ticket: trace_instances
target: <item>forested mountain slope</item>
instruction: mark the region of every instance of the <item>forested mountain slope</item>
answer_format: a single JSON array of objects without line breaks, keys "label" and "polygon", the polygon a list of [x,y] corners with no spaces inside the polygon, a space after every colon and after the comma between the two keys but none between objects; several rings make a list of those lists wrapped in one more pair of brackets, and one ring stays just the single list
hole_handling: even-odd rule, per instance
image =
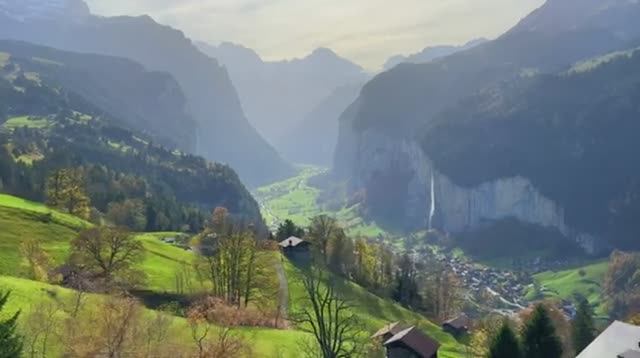
[{"label": "forested mountain slope", "polygon": [[407,56],[399,55],[394,56],[388,59],[383,66],[384,71],[389,70],[402,63],[411,63],[416,64],[427,63],[453,54],[462,51],[475,47],[488,41],[487,39],[481,38],[472,40],[462,45],[458,46],[448,45],[432,46],[424,48],[422,51]]},{"label": "forested mountain slope", "polygon": [[[189,112],[197,123],[197,127],[187,122],[181,122],[198,141],[186,141],[180,144],[187,147],[209,159],[228,163],[236,169],[248,184],[257,184],[283,177],[290,173],[290,168],[246,120],[236,92],[225,69],[214,60],[200,52],[182,32],[157,23],[148,16],[134,17],[100,17],[86,14],[75,18],[62,17],[27,19],[23,21],[0,13],[0,38],[22,40],[70,51],[88,52],[128,58],[140,63],[149,70],[167,72],[173,75],[184,92]],[[20,0],[9,0],[8,6],[17,6]]]},{"label": "forested mountain slope", "polygon": [[195,133],[191,130],[197,125],[186,110],[186,100],[178,83],[167,73],[146,71],[141,65],[128,60],[113,57],[66,52],[22,42],[8,41],[2,40],[0,44],[0,52],[10,55],[12,60],[5,72],[37,73],[39,77],[49,83],[55,83],[78,94],[107,113],[126,121],[125,125],[139,132],[146,133],[159,143],[171,148],[178,148],[187,152],[195,139]]},{"label": "forested mountain slope", "polygon": [[[190,230],[198,230],[203,222],[203,213],[217,206],[225,206],[233,213],[262,226],[262,221],[257,204],[231,168],[225,165],[208,162],[203,158],[166,148],[153,143],[151,137],[122,126],[132,121],[117,118],[61,84],[49,76],[48,67],[61,66],[53,59],[41,58],[37,60],[43,67],[32,66],[32,60],[5,55],[0,67],[0,115],[0,187],[2,191],[41,201],[45,200],[45,181],[59,168],[81,168],[88,183],[89,195],[95,208],[105,213],[111,203],[122,203],[129,199],[139,200],[145,205],[146,229],[175,230],[184,225]],[[32,71],[42,69],[42,74]]]},{"label": "forested mountain slope", "polygon": [[[441,138],[432,145],[422,142],[424,138],[433,139],[431,122],[447,113],[465,112],[460,107],[469,106],[465,99],[483,91],[490,93],[495,86],[518,86],[537,74],[563,72],[576,62],[615,51],[636,47],[640,38],[640,27],[635,19],[640,15],[640,4],[632,1],[568,1],[551,0],[498,39],[430,63],[416,65],[404,64],[379,75],[366,85],[358,98],[341,119],[340,136],[334,163],[334,173],[350,181],[353,190],[366,189],[367,205],[374,216],[393,216],[396,227],[410,228],[430,226],[453,232],[472,230],[484,222],[512,217],[527,222],[557,229],[566,236],[577,238],[591,248],[597,233],[592,230],[594,223],[585,227],[574,227],[576,217],[580,216],[565,199],[574,195],[568,184],[550,193],[548,183],[539,188],[531,171],[518,170],[514,162],[526,162],[530,158],[504,142],[501,150],[509,152],[510,162],[496,163],[513,169],[479,179],[478,175],[491,169],[483,169],[471,175],[472,169],[463,171],[471,176],[450,178],[440,172],[443,158],[453,159],[452,151],[462,148],[459,143],[443,142]],[[547,130],[558,138],[567,137],[565,122],[572,120],[559,101],[537,102],[532,99],[532,111],[539,111],[541,116],[557,113],[556,122],[564,124]],[[474,146],[486,146],[482,152],[492,151],[488,137],[508,138],[511,130],[506,125],[499,128],[478,126],[478,130],[485,131],[484,142],[474,142]],[[587,103],[597,103],[601,97],[587,88],[571,88],[576,97],[584,97]],[[627,86],[609,93],[615,98],[633,98],[633,86]],[[592,165],[618,155],[613,152],[602,151],[599,158],[593,157],[583,162]],[[580,165],[578,160],[570,154],[583,150],[574,148],[570,153],[553,153],[569,159],[574,167]],[[555,168],[536,167],[550,174],[536,173],[550,181]],[[604,201],[590,201],[585,197],[581,203],[596,207]],[[501,94],[489,104],[497,108],[502,101]],[[600,104],[613,107],[599,109],[605,112],[617,106],[610,102]],[[486,166],[493,169],[488,163],[477,161],[472,167]],[[582,176],[581,180],[597,185],[592,178]],[[448,173],[458,163],[447,162]],[[459,186],[461,182],[474,183],[473,187]],[[547,109],[535,108],[534,104],[552,107]],[[616,198],[605,195],[608,204]],[[525,94],[534,97],[542,94],[535,92]],[[553,180],[567,183],[556,175]],[[607,139],[617,141],[616,133]],[[554,23],[553,31],[549,31],[549,23]],[[607,218],[599,217],[601,225]],[[481,140],[477,137],[464,140]]]},{"label": "forested mountain slope", "polygon": [[637,235],[640,231],[636,218],[640,213],[640,168],[635,157],[640,150],[636,134],[640,132],[640,50],[626,52],[580,64],[568,71],[553,75],[541,75],[512,84],[489,88],[463,102],[458,106],[438,117],[428,126],[422,144],[437,168],[459,186],[473,187],[498,178],[521,176],[528,178],[542,194],[555,200],[567,211],[566,220],[570,226],[608,238],[619,248],[638,248]]}]

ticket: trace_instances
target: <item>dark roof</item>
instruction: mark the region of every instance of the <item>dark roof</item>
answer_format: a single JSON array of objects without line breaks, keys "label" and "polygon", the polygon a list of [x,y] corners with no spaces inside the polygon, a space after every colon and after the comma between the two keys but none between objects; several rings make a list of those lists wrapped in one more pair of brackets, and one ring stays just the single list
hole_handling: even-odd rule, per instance
[{"label": "dark roof", "polygon": [[465,330],[469,328],[470,321],[468,316],[464,313],[460,315],[459,316],[444,322],[443,326],[447,325],[452,327],[458,330]]},{"label": "dark roof", "polygon": [[640,351],[634,350],[630,350],[618,355],[618,358],[640,358]]},{"label": "dark roof", "polygon": [[621,356],[627,358],[627,353],[630,358],[637,357],[631,354],[640,349],[639,343],[640,341],[640,327],[622,322],[615,321],[603,332],[584,350],[576,358],[597,358]]},{"label": "dark roof", "polygon": [[294,236],[293,236],[286,239],[279,243],[280,246],[284,248],[289,247],[295,247],[301,244],[308,244],[308,242]]},{"label": "dark roof", "polygon": [[429,358],[435,355],[440,347],[439,343],[428,336],[415,327],[410,327],[396,334],[384,343],[385,347],[398,344],[403,344],[421,356],[427,358]]},{"label": "dark roof", "polygon": [[388,334],[395,335],[400,332],[406,328],[401,325],[400,322],[396,322],[386,325],[377,331],[371,338],[374,338],[381,337]]}]

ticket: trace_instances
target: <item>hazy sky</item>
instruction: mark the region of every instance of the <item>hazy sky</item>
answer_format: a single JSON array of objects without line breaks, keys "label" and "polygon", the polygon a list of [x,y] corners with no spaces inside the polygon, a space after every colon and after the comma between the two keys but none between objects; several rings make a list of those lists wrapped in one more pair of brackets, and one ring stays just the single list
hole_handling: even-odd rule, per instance
[{"label": "hazy sky", "polygon": [[86,0],[94,13],[104,15],[131,15],[148,14],[161,23],[168,24],[180,29],[193,39],[211,42],[232,41],[255,49],[263,58],[271,60],[304,56],[317,47],[327,47],[369,69],[377,69],[392,55],[414,53],[429,45],[450,44],[460,44],[474,38],[483,37],[493,38],[502,33],[531,11],[541,5],[545,0]]}]

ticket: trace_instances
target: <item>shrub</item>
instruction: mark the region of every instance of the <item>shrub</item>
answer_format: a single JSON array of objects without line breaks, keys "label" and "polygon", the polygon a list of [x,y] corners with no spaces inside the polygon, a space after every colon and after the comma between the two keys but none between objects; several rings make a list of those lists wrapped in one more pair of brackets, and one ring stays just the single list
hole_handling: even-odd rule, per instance
[{"label": "shrub", "polygon": [[[205,317],[208,322],[227,327],[259,327],[282,328],[276,327],[276,312],[262,312],[253,307],[243,308],[228,304],[223,300],[219,298],[210,296],[200,300],[192,306],[189,310],[188,316],[192,316],[196,315]],[[279,322],[277,326],[282,326]]]}]

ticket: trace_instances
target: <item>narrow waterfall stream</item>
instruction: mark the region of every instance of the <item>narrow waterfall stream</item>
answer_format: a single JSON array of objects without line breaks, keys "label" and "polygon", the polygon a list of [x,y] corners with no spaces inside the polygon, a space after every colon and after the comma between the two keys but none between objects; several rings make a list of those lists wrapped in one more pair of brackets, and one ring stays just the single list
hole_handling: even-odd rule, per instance
[{"label": "narrow waterfall stream", "polygon": [[429,216],[428,224],[428,228],[429,230],[433,229],[433,226],[432,226],[436,208],[435,189],[435,180],[433,172],[432,171],[431,176],[430,192],[431,202]]}]

